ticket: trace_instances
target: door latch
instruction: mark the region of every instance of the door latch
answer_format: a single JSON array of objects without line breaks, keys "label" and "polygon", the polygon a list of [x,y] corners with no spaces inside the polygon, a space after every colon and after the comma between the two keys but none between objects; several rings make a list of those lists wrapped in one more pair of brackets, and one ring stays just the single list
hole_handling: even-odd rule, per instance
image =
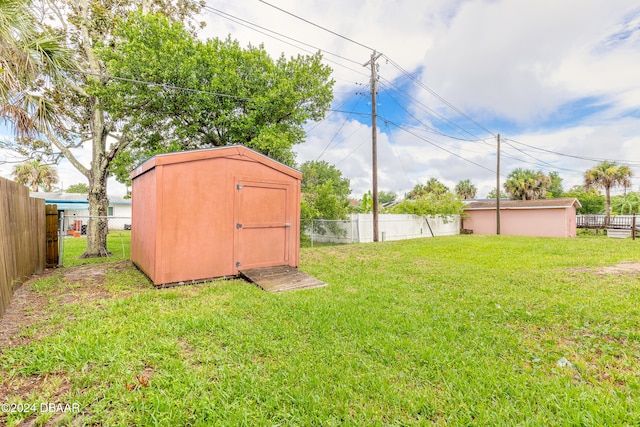
[{"label": "door latch", "polygon": [[237,229],[239,229],[243,227],[243,225],[241,223],[237,223],[236,226]]}]

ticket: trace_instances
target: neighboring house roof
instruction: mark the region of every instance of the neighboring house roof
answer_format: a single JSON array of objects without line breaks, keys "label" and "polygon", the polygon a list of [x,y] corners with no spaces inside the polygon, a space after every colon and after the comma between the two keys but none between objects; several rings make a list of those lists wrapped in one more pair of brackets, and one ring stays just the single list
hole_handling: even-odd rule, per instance
[{"label": "neighboring house roof", "polygon": [[[30,196],[34,198],[44,199],[46,204],[56,204],[59,211],[60,210],[84,210],[88,209],[88,194],[74,193],[52,192],[31,192]],[[108,196],[110,206],[111,205],[131,205],[131,199],[126,199],[120,196]]]},{"label": "neighboring house roof", "polygon": [[[564,209],[572,207],[580,208],[581,205],[577,198],[557,198],[555,199],[523,200],[505,200],[501,199],[500,204],[500,209]],[[476,201],[469,202],[464,208],[464,210],[496,210],[496,202],[495,198],[490,200]]]}]

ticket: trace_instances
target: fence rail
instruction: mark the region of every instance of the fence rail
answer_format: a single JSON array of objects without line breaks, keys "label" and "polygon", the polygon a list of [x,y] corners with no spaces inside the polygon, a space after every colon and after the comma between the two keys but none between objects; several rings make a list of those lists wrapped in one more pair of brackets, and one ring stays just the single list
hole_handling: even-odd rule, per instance
[{"label": "fence rail", "polygon": [[42,271],[45,267],[46,251],[45,200],[30,198],[28,188],[6,179],[0,178],[0,316],[2,316],[7,307],[14,292],[29,275]]},{"label": "fence rail", "polygon": [[637,229],[640,225],[640,224],[637,220],[637,216],[633,215],[620,215],[610,216],[608,221],[606,215],[577,215],[577,220],[576,224],[577,228],[594,229],[626,229],[630,230],[635,223]]}]

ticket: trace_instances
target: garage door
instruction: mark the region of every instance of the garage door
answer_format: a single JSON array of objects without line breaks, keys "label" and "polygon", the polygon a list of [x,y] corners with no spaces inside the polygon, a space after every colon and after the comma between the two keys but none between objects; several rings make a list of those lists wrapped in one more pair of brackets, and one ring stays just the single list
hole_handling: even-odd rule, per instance
[{"label": "garage door", "polygon": [[238,181],[236,185],[235,237],[234,241],[236,266],[239,270],[269,266],[286,265],[289,260],[289,240],[291,228],[291,214],[288,210],[288,198],[290,194],[290,185],[286,183]]}]

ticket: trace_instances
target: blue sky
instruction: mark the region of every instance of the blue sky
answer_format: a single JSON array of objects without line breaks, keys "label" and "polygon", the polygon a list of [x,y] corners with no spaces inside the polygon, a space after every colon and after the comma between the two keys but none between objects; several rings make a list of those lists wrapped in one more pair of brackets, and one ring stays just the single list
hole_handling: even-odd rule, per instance
[{"label": "blue sky", "polygon": [[[453,188],[458,181],[468,179],[475,183],[482,198],[495,186],[496,152],[495,134],[502,134],[502,180],[516,167],[560,172],[566,188],[582,183],[583,173],[600,159],[613,159],[630,165],[635,175],[633,190],[640,189],[640,11],[637,0],[538,1],[489,0],[349,0],[264,0],[361,44],[352,42],[299,20],[257,0],[208,0],[208,7],[230,14],[226,18],[208,10],[202,17],[207,24],[201,37],[225,37],[229,34],[244,44],[263,44],[272,56],[304,54],[314,50],[291,39],[325,50],[336,82],[333,108],[344,112],[331,112],[322,122],[308,125],[307,141],[295,148],[299,162],[321,159],[336,165],[351,181],[353,193],[358,198],[371,187],[370,102],[368,95],[369,69],[363,66],[372,53],[363,44],[385,54],[378,60],[380,80],[378,106],[379,122],[379,187],[402,193],[434,176]],[[230,15],[290,37],[286,43],[264,34],[228,19]],[[83,179],[64,163],[59,167],[66,185]],[[112,194],[124,193],[124,188],[110,183]],[[0,174],[7,176],[9,167],[0,165]],[[447,105],[430,92],[434,92],[451,105]],[[87,152],[79,151],[81,157],[88,160]]]}]

